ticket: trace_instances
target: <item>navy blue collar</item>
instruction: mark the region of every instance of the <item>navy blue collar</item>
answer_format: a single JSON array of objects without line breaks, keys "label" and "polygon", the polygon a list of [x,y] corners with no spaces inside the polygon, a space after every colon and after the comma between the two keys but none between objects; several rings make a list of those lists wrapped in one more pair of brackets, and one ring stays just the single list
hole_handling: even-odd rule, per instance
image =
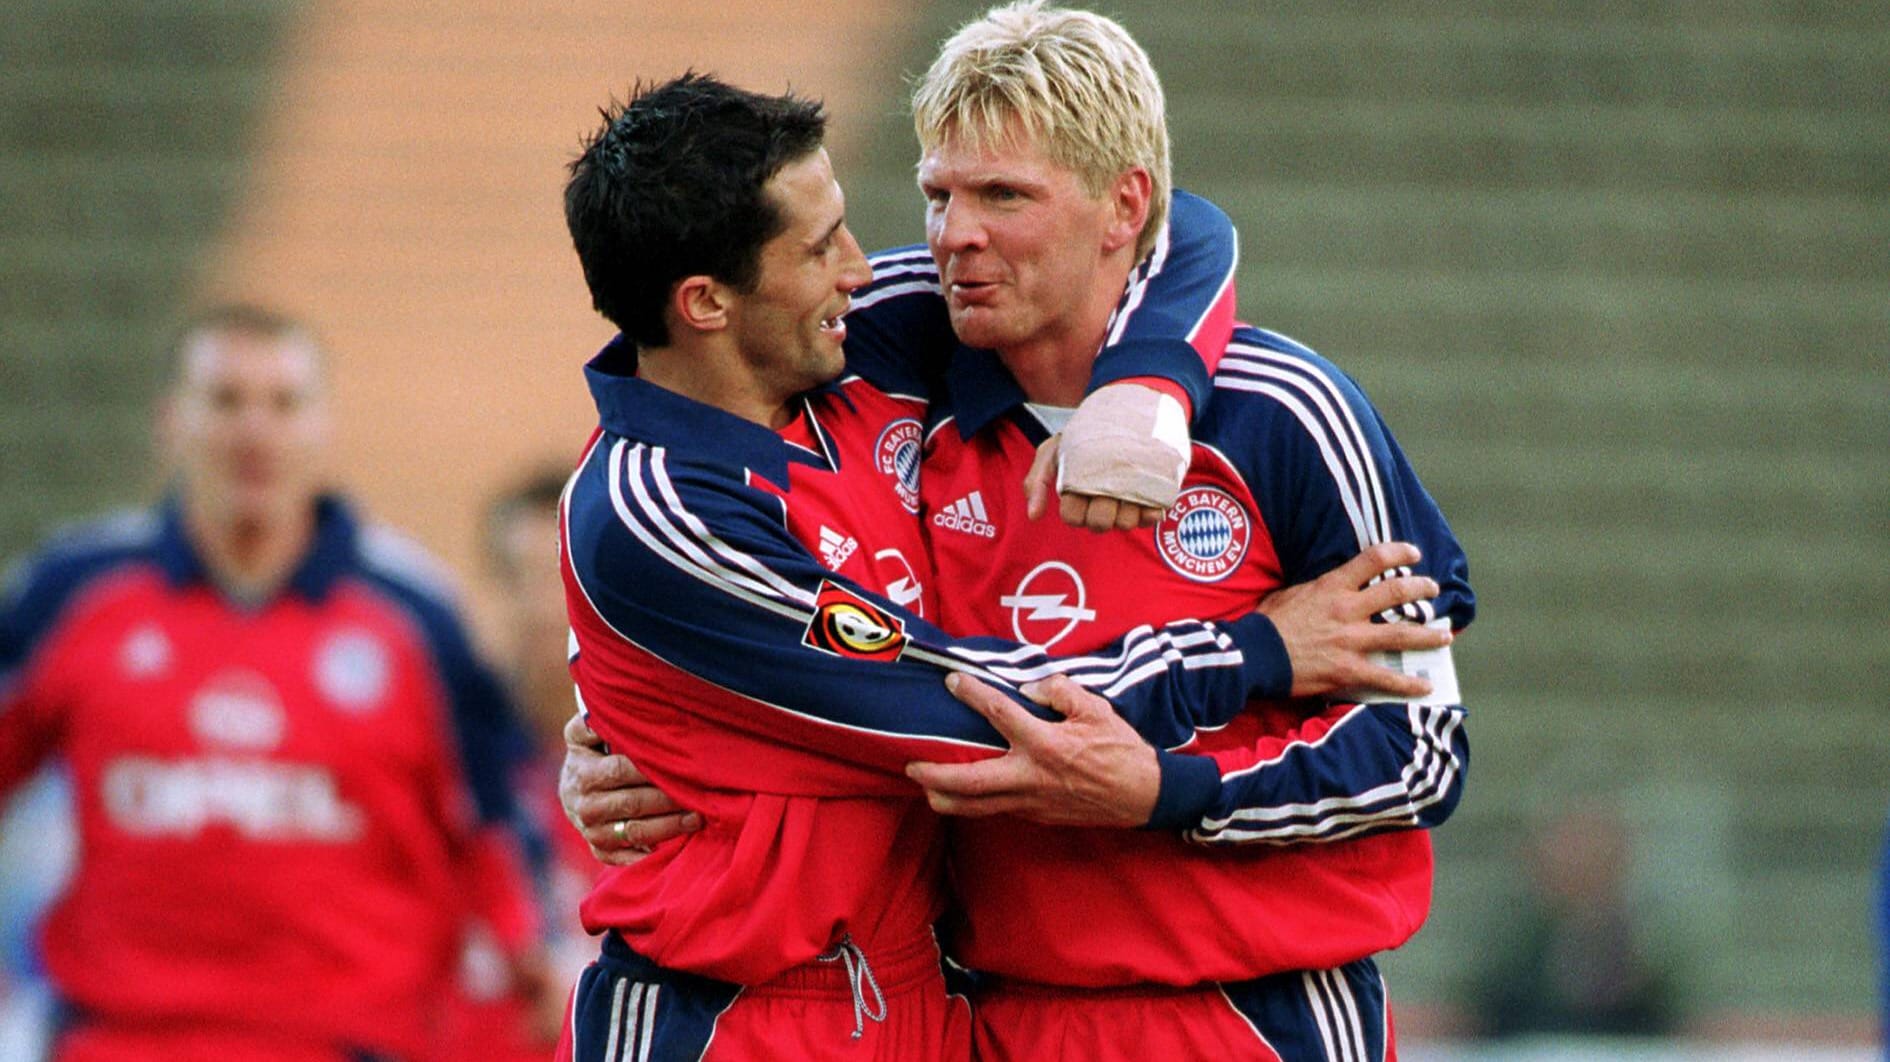
[{"label": "navy blue collar", "polygon": [[[288,581],[287,590],[317,603],[324,599],[338,579],[356,567],[358,524],[346,503],[336,495],[323,495],[316,500],[314,541]],[[209,571],[194,543],[190,540],[179,497],[174,493],[166,497],[159,509],[160,527],[155,547],[158,563],[173,587],[211,582]]]},{"label": "navy blue collar", "polygon": [[1028,397],[994,351],[959,345],[952,354],[944,374],[951,399],[951,410],[962,439],[968,440],[998,419],[1025,404]]},{"label": "navy blue collar", "polygon": [[[825,442],[826,455],[817,454],[785,440],[779,433],[733,414],[637,378],[637,358],[634,344],[620,334],[586,365],[585,374],[603,429],[619,436],[677,450],[682,454],[753,470],[785,488],[790,462],[828,469],[835,467],[834,449],[816,418],[812,420],[815,436]],[[830,396],[851,406],[836,384],[830,383],[807,393],[805,397]]]}]

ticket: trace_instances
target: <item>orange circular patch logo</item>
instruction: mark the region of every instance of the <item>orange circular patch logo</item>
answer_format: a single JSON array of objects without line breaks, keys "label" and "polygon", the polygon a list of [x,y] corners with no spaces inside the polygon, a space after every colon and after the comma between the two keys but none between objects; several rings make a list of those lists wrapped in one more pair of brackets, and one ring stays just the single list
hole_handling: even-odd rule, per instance
[{"label": "orange circular patch logo", "polygon": [[816,609],[804,636],[803,643],[812,648],[847,658],[890,662],[898,659],[908,641],[900,619],[866,599],[831,582],[823,582],[816,600]]}]

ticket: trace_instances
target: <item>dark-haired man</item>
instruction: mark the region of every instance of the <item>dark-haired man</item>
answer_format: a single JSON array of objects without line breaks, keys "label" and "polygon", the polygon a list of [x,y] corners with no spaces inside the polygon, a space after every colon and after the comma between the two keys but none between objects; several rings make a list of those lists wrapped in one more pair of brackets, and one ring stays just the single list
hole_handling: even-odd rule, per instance
[{"label": "dark-haired man", "polygon": [[183,1062],[188,1059],[319,1062],[430,1057],[434,1001],[447,982],[469,908],[478,906],[516,954],[532,930],[496,756],[510,721],[504,696],[474,654],[433,564],[404,539],[357,521],[344,501],[324,490],[329,423],[320,347],[305,327],[271,312],[239,304],[197,316],[180,336],[158,426],[176,486],[159,506],[64,534],[15,573],[0,609],[0,793],[11,789],[50,756],[62,756],[71,776],[81,841],[78,867],[42,931],[46,970],[66,1006],[53,1057],[59,1062]]}]

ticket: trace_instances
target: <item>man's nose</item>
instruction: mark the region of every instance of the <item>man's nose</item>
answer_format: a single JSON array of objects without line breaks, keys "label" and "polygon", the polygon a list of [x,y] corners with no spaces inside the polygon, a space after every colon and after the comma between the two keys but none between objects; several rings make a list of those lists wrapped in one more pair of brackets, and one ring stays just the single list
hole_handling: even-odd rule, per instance
[{"label": "man's nose", "polygon": [[956,198],[937,209],[938,242],[941,246],[953,252],[984,247],[986,241],[985,229],[975,210]]},{"label": "man's nose", "polygon": [[841,271],[838,285],[841,290],[849,293],[871,282],[872,272],[870,264],[863,250],[849,229],[842,229],[843,249],[846,259]]}]

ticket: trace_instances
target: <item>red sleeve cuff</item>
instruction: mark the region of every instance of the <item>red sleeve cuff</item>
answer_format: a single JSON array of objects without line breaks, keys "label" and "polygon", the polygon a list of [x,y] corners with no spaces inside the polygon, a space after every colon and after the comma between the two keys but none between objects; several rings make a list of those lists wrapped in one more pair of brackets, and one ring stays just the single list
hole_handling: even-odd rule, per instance
[{"label": "red sleeve cuff", "polygon": [[1185,388],[1177,382],[1164,377],[1154,376],[1134,376],[1112,381],[1112,384],[1136,384],[1159,391],[1177,399],[1182,406],[1185,418],[1191,421],[1193,414],[1191,398]]}]

